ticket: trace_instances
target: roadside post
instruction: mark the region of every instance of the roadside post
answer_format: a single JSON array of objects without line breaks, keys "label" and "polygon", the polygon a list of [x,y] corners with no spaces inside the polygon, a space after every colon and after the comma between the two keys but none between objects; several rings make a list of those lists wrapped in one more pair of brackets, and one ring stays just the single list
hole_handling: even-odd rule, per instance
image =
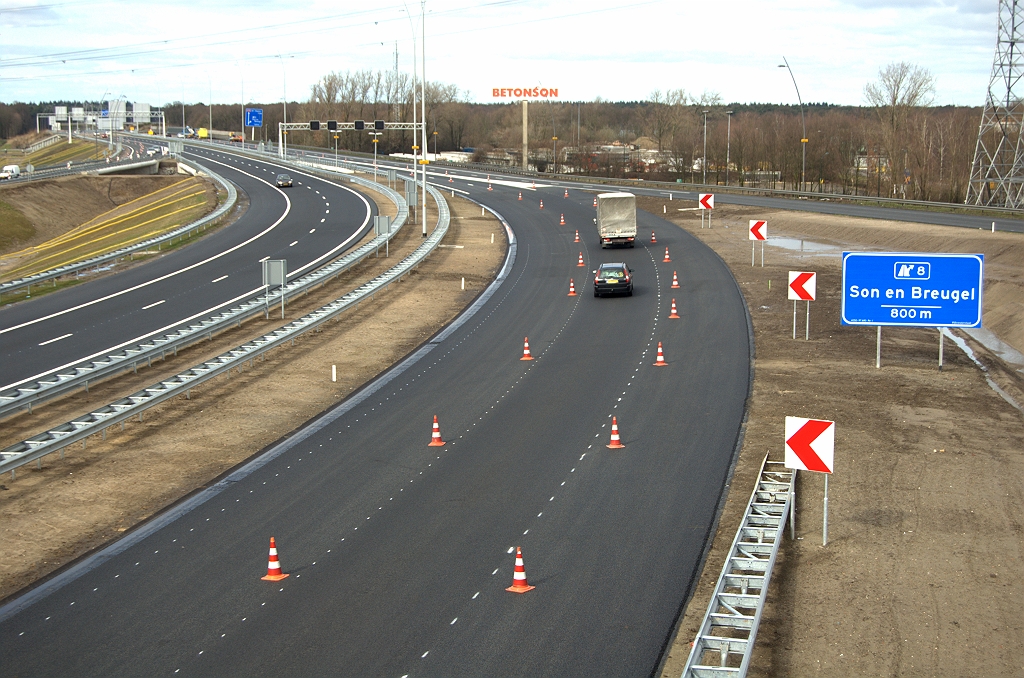
[{"label": "roadside post", "polygon": [[[286,260],[272,260],[268,259],[263,261],[263,284],[267,291],[267,304],[269,304],[269,287],[273,285],[279,285],[281,290],[281,318],[285,318],[285,302],[284,287],[286,283],[287,271],[287,264]],[[269,305],[266,312],[269,314]]]},{"label": "roadside post", "polygon": [[761,242],[761,267],[764,267],[764,242],[767,238],[768,230],[766,220],[749,220],[748,238],[752,243],[752,253],[751,266],[755,266],[755,248],[757,240]]},{"label": "roadside post", "polygon": [[[834,451],[835,421],[785,416],[785,467],[794,469],[794,481],[790,487],[795,488],[796,471],[803,470],[812,471],[824,474],[823,535],[823,547],[828,544],[828,479],[834,468]],[[794,497],[791,496],[791,521],[793,516]],[[791,522],[791,537],[795,533]]]},{"label": "roadside post", "polygon": [[941,329],[950,327],[975,328],[982,326],[982,296],[984,280],[984,254],[843,252],[841,325],[877,325],[876,344],[876,368],[880,368],[882,325],[939,328],[939,370],[942,368],[944,335]]},{"label": "roadside post", "polygon": [[793,323],[793,337],[795,341],[796,335],[797,301],[803,300],[807,302],[807,309],[805,333],[805,340],[809,340],[809,308],[810,302],[816,299],[816,272],[789,271],[788,299],[794,300]]},{"label": "roadside post", "polygon": [[[374,230],[375,236],[379,236],[383,234],[390,234],[391,224],[391,220],[390,216],[384,215],[374,215]],[[386,259],[389,255],[389,240],[386,243]],[[379,243],[376,248],[377,257],[379,258]]]},{"label": "roadside post", "polygon": [[702,228],[704,228],[704,216],[706,210],[707,212],[707,227],[711,229],[711,212],[714,208],[714,195],[712,194],[700,193],[698,199],[699,207],[697,208],[701,210],[702,224]]}]

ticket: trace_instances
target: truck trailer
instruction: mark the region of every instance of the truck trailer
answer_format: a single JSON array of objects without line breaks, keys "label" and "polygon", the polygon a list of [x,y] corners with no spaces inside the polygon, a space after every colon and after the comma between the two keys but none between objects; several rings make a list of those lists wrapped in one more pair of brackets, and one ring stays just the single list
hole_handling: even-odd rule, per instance
[{"label": "truck trailer", "polygon": [[602,249],[613,246],[623,246],[634,247],[637,230],[636,223],[636,217],[635,194],[624,193],[605,193],[597,195],[597,222]]}]

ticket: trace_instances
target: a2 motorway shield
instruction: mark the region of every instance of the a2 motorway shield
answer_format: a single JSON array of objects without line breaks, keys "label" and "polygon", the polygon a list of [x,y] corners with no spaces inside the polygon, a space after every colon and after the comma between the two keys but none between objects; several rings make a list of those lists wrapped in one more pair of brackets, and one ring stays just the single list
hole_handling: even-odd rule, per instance
[{"label": "a2 motorway shield", "polygon": [[901,253],[843,252],[841,322],[845,325],[893,325],[939,327],[980,327],[982,323],[982,298],[984,259],[983,254]]}]

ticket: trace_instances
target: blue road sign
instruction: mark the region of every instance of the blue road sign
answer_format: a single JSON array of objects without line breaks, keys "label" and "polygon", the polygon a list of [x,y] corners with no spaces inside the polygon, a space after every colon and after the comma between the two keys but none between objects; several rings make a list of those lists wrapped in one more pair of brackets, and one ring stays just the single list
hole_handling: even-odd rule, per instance
[{"label": "blue road sign", "polygon": [[984,254],[902,253],[843,252],[841,322],[845,325],[887,325],[941,327],[980,327],[982,323],[982,301]]},{"label": "blue road sign", "polygon": [[250,127],[263,127],[263,109],[245,108],[245,126]]}]

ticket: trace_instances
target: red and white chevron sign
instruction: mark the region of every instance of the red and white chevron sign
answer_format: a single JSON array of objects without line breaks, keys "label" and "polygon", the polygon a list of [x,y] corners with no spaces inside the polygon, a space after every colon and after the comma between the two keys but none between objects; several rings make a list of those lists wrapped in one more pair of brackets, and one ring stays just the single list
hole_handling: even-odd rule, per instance
[{"label": "red and white chevron sign", "polygon": [[763,241],[767,240],[767,220],[749,220],[749,228],[748,239],[755,241]]},{"label": "red and white chevron sign", "polygon": [[831,474],[833,470],[835,425],[834,421],[820,420],[786,416],[785,421],[785,466],[792,469],[813,471]]},{"label": "red and white chevron sign", "polygon": [[710,210],[714,209],[714,194],[699,194],[699,209],[706,210]]},{"label": "red and white chevron sign", "polygon": [[816,296],[816,272],[811,272],[789,271],[788,300],[795,300],[814,301]]}]

